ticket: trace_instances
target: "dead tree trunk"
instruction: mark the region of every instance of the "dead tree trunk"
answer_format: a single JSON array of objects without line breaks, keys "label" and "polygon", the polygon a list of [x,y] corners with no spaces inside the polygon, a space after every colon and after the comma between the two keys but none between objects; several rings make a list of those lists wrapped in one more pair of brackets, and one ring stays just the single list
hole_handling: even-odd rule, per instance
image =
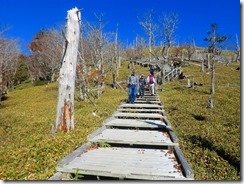
[{"label": "dead tree trunk", "polygon": [[211,82],[211,86],[210,93],[211,95],[215,93],[215,84],[214,86],[215,80],[215,60],[213,57],[212,67],[212,71]]},{"label": "dead tree trunk", "polygon": [[[2,69],[0,72],[0,102],[1,102],[3,94],[3,80]],[[1,65],[0,67],[2,68]]]},{"label": "dead tree trunk", "polygon": [[56,131],[61,131],[68,132],[72,129],[74,129],[74,93],[75,87],[76,67],[78,50],[78,46],[80,33],[80,14],[79,9],[75,8],[68,11],[66,27],[65,43],[62,60],[62,65],[60,70],[59,79],[59,92],[57,109],[56,122]]},{"label": "dead tree trunk", "polygon": [[210,65],[210,54],[207,54],[207,69],[209,70],[211,68]]}]

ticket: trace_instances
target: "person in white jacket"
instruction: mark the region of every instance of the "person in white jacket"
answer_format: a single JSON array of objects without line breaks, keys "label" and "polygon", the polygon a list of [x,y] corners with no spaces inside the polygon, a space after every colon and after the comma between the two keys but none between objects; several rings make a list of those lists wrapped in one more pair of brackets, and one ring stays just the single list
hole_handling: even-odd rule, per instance
[{"label": "person in white jacket", "polygon": [[155,86],[157,83],[153,74],[151,73],[150,73],[147,78],[146,81],[149,86],[149,90],[152,96],[153,95],[155,94]]}]

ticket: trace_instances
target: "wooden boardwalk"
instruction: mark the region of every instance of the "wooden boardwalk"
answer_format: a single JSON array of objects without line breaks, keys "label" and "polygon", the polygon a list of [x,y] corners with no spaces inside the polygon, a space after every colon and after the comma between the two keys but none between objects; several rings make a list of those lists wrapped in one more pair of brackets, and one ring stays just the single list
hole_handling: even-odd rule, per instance
[{"label": "wooden boardwalk", "polygon": [[83,176],[93,176],[98,179],[102,177],[117,179],[157,180],[194,180],[194,175],[180,149],[177,137],[171,129],[171,125],[166,116],[162,105],[159,99],[158,95],[152,96],[147,93],[143,98],[138,98],[134,104],[122,103],[110,118],[103,123],[103,126],[92,133],[88,137],[88,142],[61,160],[58,164],[56,168],[57,173],[49,179],[52,180],[59,180],[66,179],[72,175],[74,176],[79,174]]}]

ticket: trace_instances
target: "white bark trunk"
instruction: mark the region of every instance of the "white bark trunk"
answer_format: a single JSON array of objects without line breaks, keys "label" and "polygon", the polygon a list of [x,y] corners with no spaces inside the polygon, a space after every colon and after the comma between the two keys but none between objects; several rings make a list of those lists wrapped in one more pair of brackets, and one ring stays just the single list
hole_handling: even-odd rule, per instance
[{"label": "white bark trunk", "polygon": [[150,23],[150,27],[149,40],[149,59],[150,63],[152,59],[152,32],[151,28],[152,30],[152,26]]},{"label": "white bark trunk", "polygon": [[3,84],[2,71],[0,71],[0,102],[1,102],[3,91]]},{"label": "white bark trunk", "polygon": [[207,69],[209,70],[211,68],[210,65],[210,54],[207,54]]},{"label": "white bark trunk", "polygon": [[211,84],[210,94],[214,94],[215,92],[215,59],[213,59],[212,68]]},{"label": "white bark trunk", "polygon": [[57,109],[56,124],[56,131],[61,131],[68,132],[72,129],[74,129],[74,92],[75,88],[76,66],[78,50],[78,46],[80,33],[80,14],[79,9],[75,8],[68,11],[67,19],[66,32],[65,38],[66,42],[63,54],[62,63],[59,76],[59,92]]}]

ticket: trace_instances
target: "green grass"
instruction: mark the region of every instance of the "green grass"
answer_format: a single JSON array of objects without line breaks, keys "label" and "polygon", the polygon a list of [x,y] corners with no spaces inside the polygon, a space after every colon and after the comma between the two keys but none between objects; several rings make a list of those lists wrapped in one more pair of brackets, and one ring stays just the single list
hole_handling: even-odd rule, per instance
[{"label": "green grass", "polygon": [[218,63],[216,67],[216,81],[215,86],[216,92],[212,97],[215,106],[212,109],[206,108],[210,91],[210,84],[211,73],[200,73],[200,67],[195,66],[183,67],[184,74],[198,83],[202,83],[204,86],[197,86],[193,89],[187,88],[187,78],[181,81],[177,80],[167,83],[164,86],[165,91],[160,92],[161,101],[164,102],[167,117],[173,125],[173,129],[179,139],[180,146],[195,175],[195,179],[200,180],[240,180],[240,72],[236,69],[238,65],[234,63],[228,67]]},{"label": "green grass", "polygon": [[[97,100],[97,106],[92,105],[89,101],[86,102],[75,100],[75,129],[68,133],[58,133],[54,135],[50,134],[51,126],[55,121],[58,89],[58,83],[46,85],[36,85],[34,86],[29,83],[23,83],[7,95],[7,99],[0,104],[0,132],[1,136],[0,141],[0,180],[46,180],[54,174],[57,162],[83,144],[87,142],[87,136],[93,131],[101,127],[104,120],[110,117],[121,101],[127,99],[127,90],[124,84],[125,90],[119,89],[112,89],[108,84],[102,97]],[[175,133],[179,137],[180,146],[195,175],[195,179],[200,180],[240,180],[240,175],[238,168],[240,169],[240,72],[234,69],[238,66],[232,64],[228,67],[218,64],[216,68],[216,94],[213,95],[214,105],[213,109],[206,108],[208,98],[210,89],[210,74],[200,73],[200,67],[183,67],[184,74],[189,75],[198,83],[203,83],[203,86],[198,86],[194,89],[188,89],[186,78],[182,81],[176,80],[166,83],[163,87],[165,91],[159,92],[161,99],[165,106],[166,114],[172,125]],[[128,64],[126,61],[121,68],[118,81],[126,80],[131,71],[127,69]],[[139,74],[148,75],[148,68],[143,68],[136,66]],[[92,115],[92,110],[97,110],[98,118]],[[111,77],[109,74],[107,83],[111,85]]]},{"label": "green grass", "polygon": [[[51,126],[55,121],[58,90],[58,85],[57,83],[41,86],[31,86],[31,84],[24,83],[25,88],[18,86],[16,90],[7,95],[7,100],[1,102],[0,109],[0,132],[2,136],[0,140],[0,180],[46,180],[55,173],[55,169],[57,162],[87,141],[87,135],[102,126],[103,121],[112,115],[113,112],[121,101],[127,98],[127,93],[121,89],[113,89],[106,85],[102,98],[97,99],[96,107],[89,102],[75,101],[75,129],[68,133],[62,133],[60,132],[54,135],[51,134]],[[98,117],[93,117],[92,112],[96,109]]]}]

